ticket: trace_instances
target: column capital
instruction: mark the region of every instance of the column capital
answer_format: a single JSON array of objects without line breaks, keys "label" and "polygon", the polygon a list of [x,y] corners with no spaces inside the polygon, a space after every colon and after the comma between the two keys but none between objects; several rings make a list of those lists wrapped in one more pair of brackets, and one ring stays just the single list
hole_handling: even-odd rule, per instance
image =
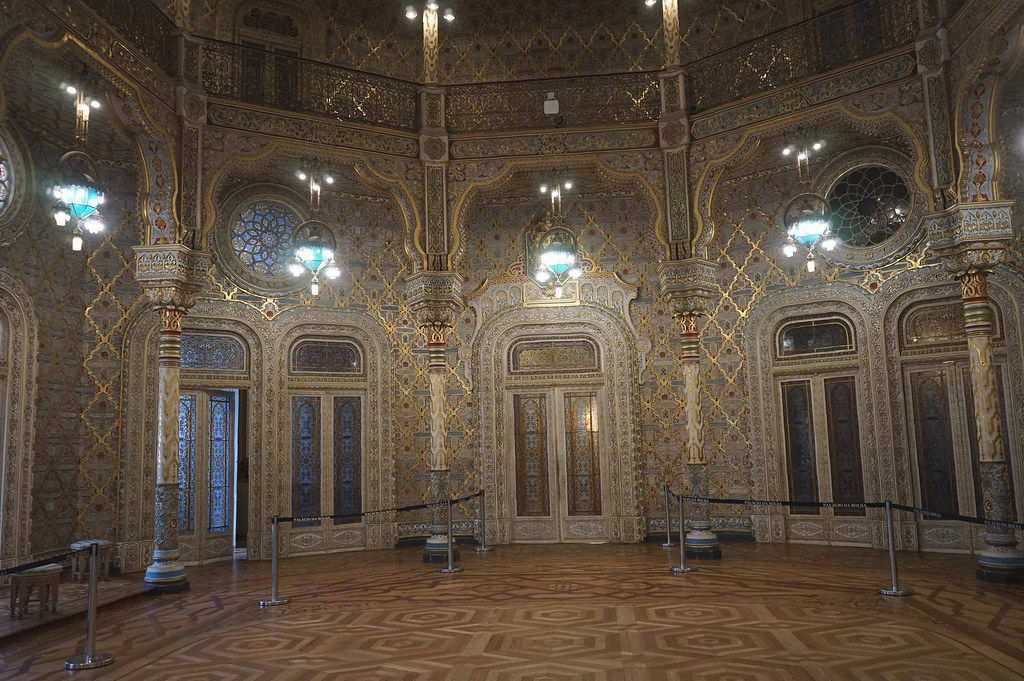
[{"label": "column capital", "polygon": [[463,307],[463,300],[461,292],[463,280],[456,272],[423,270],[409,275],[406,280],[406,298],[412,309],[417,324],[422,327],[453,327]]},{"label": "column capital", "polygon": [[716,277],[717,265],[713,262],[698,257],[682,260],[667,260],[659,262],[657,269],[662,295],[668,299],[672,315],[677,317],[708,315],[708,302],[718,289]]},{"label": "column capital", "polygon": [[134,247],[135,257],[135,278],[157,307],[185,310],[193,306],[198,292],[202,290],[206,275],[212,265],[212,259],[209,253],[193,250],[181,244],[160,244],[149,246],[142,245]]},{"label": "column capital", "polygon": [[948,271],[956,277],[974,271],[989,271],[1007,259],[1013,239],[1011,220],[1012,201],[982,202],[957,204],[942,212],[925,216],[931,247]]}]

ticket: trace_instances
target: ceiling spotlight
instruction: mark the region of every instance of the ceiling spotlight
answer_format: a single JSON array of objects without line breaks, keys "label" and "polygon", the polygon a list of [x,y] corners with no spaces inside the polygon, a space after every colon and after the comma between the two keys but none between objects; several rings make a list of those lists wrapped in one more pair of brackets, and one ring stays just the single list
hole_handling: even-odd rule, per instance
[{"label": "ceiling spotlight", "polygon": [[303,172],[298,170],[296,174],[299,180],[305,180],[307,179],[307,175]]},{"label": "ceiling spotlight", "polygon": [[100,103],[97,99],[92,99],[90,102],[90,106],[95,109],[101,108],[100,107]]},{"label": "ceiling spotlight", "polygon": [[567,190],[571,190],[573,185],[571,181],[566,181],[564,184],[564,188]]},{"label": "ceiling spotlight", "polygon": [[65,85],[64,88],[67,93],[71,95],[73,95],[77,94],[77,90],[74,86],[70,85]]},{"label": "ceiling spotlight", "polygon": [[653,6],[656,4],[657,0],[645,0],[645,4],[649,7]]},{"label": "ceiling spotlight", "polygon": [[548,189],[548,187],[546,184],[540,186],[540,192],[543,193],[547,193]]},{"label": "ceiling spotlight", "polygon": [[439,7],[439,5],[435,2],[432,1],[427,3],[427,8],[432,11],[436,11]]},{"label": "ceiling spotlight", "polygon": [[455,16],[452,10],[449,8],[445,10],[444,19],[449,22],[454,22]]},{"label": "ceiling spotlight", "polygon": [[418,15],[418,14],[414,7],[410,5],[411,6],[407,6],[405,13],[406,17],[411,20],[415,19]]},{"label": "ceiling spotlight", "polygon": [[791,155],[793,151],[793,147],[791,146],[786,146],[782,151],[783,156],[787,156]]},{"label": "ceiling spotlight", "polygon": [[824,143],[820,141],[813,143],[812,149],[815,151],[819,151],[822,148]]},{"label": "ceiling spotlight", "polygon": [[334,180],[333,176],[328,175],[324,177],[324,181],[329,184],[333,184]]}]

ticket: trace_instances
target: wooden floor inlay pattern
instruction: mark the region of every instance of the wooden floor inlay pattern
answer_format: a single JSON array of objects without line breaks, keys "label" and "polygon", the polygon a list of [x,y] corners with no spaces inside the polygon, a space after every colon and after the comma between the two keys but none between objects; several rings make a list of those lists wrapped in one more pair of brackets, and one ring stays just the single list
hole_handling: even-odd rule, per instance
[{"label": "wooden floor inlay pattern", "polygon": [[[281,591],[294,602],[270,611],[259,611],[255,600],[267,592],[268,563],[240,563],[190,569],[192,592],[111,606],[101,611],[98,649],[118,656],[113,667],[74,674],[75,679],[175,680],[242,679],[285,681],[354,680],[494,681],[631,680],[756,681],[995,681],[1024,679],[1024,589],[980,584],[973,577],[974,560],[965,556],[901,555],[901,575],[919,593],[904,599],[883,599],[875,590],[888,576],[886,554],[869,550],[817,547],[726,545],[722,562],[700,564],[701,571],[681,578],[668,573],[675,551],[649,545],[498,547],[487,555],[463,551],[465,571],[453,576],[436,574],[412,549],[289,559],[281,562]],[[61,661],[81,645],[84,625],[77,621],[25,636],[0,649],[0,680],[68,678]]]}]

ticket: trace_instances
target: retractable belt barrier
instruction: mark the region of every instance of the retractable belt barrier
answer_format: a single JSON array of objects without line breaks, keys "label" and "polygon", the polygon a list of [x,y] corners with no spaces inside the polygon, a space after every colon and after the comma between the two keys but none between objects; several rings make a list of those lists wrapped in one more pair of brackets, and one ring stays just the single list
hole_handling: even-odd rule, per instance
[{"label": "retractable belt barrier", "polygon": [[57,562],[62,562],[73,555],[80,553],[87,553],[90,548],[84,548],[52,555],[48,557],[0,570],[0,577],[18,573],[25,570]]},{"label": "retractable belt barrier", "polygon": [[882,586],[878,591],[884,595],[893,596],[913,595],[913,589],[899,586],[895,550],[893,538],[893,509],[917,514],[930,518],[960,521],[1004,529],[1024,531],[1024,524],[1020,523],[938,512],[907,505],[895,504],[889,501],[881,502],[832,502],[777,500],[731,499],[693,496],[671,493],[667,484],[665,490],[666,528],[667,542],[662,546],[671,546],[671,535],[668,517],[669,495],[676,496],[679,504],[679,537],[681,548],[681,565],[671,569],[678,574],[691,571],[695,568],[688,568],[683,561],[683,501],[722,504],[767,506],[773,507],[818,508],[884,508],[891,577],[891,584]]},{"label": "retractable belt barrier", "polygon": [[479,497],[480,539],[476,550],[481,552],[490,550],[486,543],[486,509],[483,489],[463,497],[421,504],[385,509],[366,511],[358,513],[310,516],[271,516],[271,596],[259,600],[260,607],[264,608],[290,603],[290,598],[278,595],[278,525],[283,522],[310,523],[326,520],[354,520],[373,515],[389,513],[397,513],[445,506],[447,518],[447,566],[437,570],[443,573],[455,573],[461,571],[461,567],[454,565],[453,556],[452,505],[465,502]]}]

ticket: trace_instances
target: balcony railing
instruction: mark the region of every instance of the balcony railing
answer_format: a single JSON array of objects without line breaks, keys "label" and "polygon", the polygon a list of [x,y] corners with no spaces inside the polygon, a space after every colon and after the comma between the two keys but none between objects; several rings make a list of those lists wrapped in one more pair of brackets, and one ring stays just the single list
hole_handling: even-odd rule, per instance
[{"label": "balcony railing", "polygon": [[418,85],[407,81],[357,71],[325,63],[209,39],[202,39],[202,84],[208,95],[263,106],[406,131],[416,131]]}]

